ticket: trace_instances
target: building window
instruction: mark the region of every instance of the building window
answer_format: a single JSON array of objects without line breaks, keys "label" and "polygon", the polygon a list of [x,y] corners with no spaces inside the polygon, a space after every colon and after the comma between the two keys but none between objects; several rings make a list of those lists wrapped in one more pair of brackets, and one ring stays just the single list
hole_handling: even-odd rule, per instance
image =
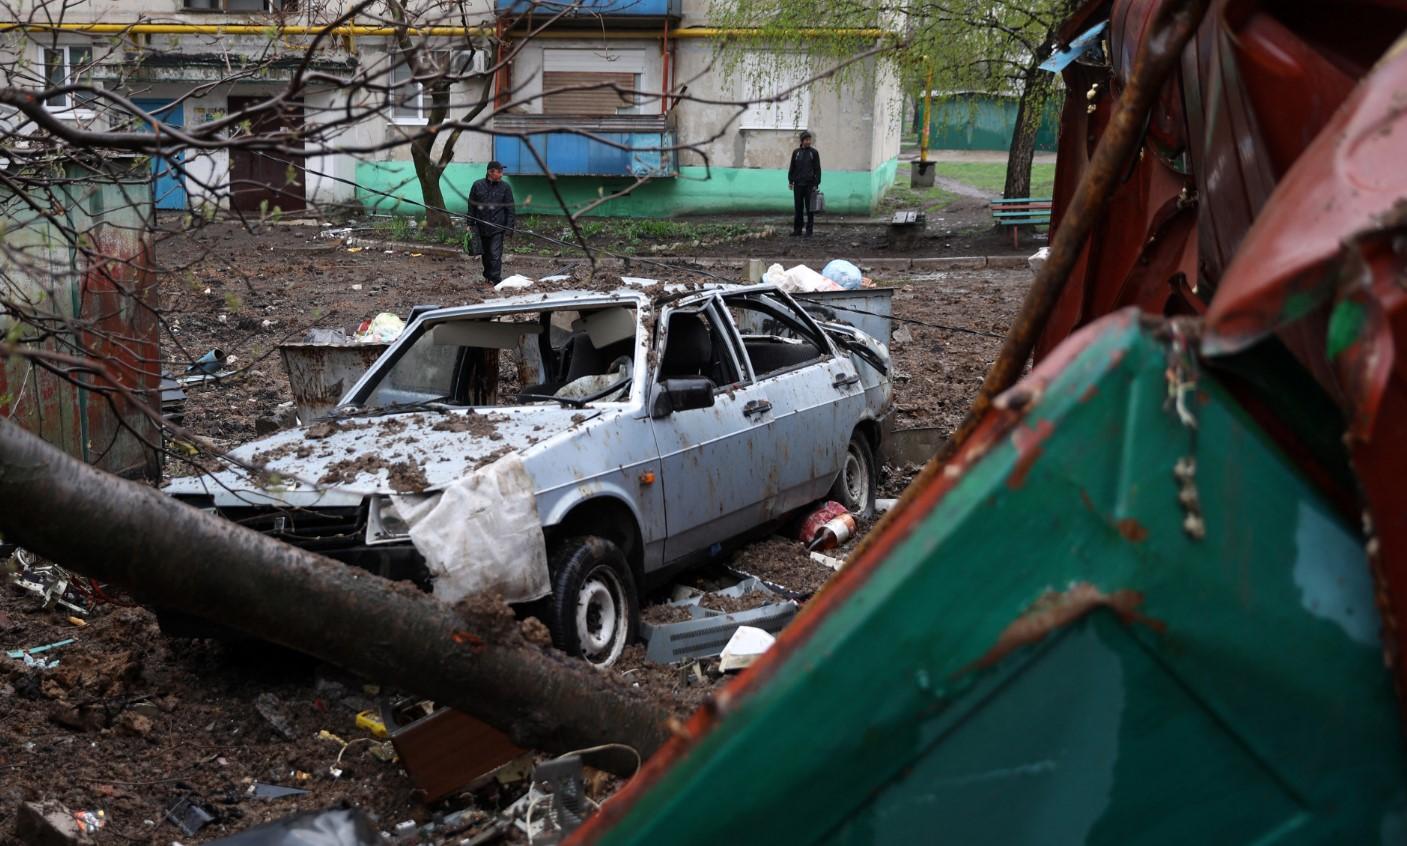
[{"label": "building window", "polygon": [[[45,85],[50,90],[71,84],[85,84],[91,81],[92,50],[90,46],[69,45],[43,49]],[[90,93],[56,93],[45,99],[45,106],[52,110],[86,109],[91,108],[93,97]]]},{"label": "building window", "polygon": [[[483,73],[485,66],[482,51],[464,50],[421,50],[420,58],[424,71],[419,82],[410,61],[400,61],[391,68],[390,93],[393,123],[424,124],[428,122],[429,113],[436,101],[448,107],[451,87],[474,75]],[[397,61],[400,55],[399,51],[393,51],[390,57],[391,61]]]},{"label": "building window", "polygon": [[427,123],[425,90],[423,84],[414,80],[413,70],[408,62],[401,62],[393,67],[391,76],[392,90],[392,118],[395,123]]},{"label": "building window", "polygon": [[547,114],[593,116],[641,113],[642,96],[625,93],[642,91],[641,81],[645,71],[645,50],[544,49],[542,84],[542,113]]},{"label": "building window", "polygon": [[188,11],[226,12],[233,13],[260,13],[289,11],[296,7],[296,0],[181,0],[182,9]]},{"label": "building window", "polygon": [[[740,100],[753,100],[773,97],[806,81],[811,76],[809,67],[800,57],[787,55],[777,57],[750,55],[745,58],[733,72],[736,96]],[[771,130],[799,130],[807,127],[809,119],[810,86],[791,91],[786,101],[755,103],[746,107],[739,120],[740,129]]]}]

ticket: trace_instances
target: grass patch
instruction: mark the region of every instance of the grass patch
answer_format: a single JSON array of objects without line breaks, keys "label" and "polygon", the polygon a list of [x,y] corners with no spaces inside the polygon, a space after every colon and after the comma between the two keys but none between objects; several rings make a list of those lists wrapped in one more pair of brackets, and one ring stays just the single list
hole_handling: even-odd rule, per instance
[{"label": "grass patch", "polygon": [[458,247],[462,245],[462,241],[465,229],[458,227],[435,230],[427,229],[423,218],[398,217],[386,219],[373,219],[371,227],[377,236],[391,240],[412,243]]},{"label": "grass patch", "polygon": [[[1006,162],[938,162],[936,166],[938,176],[953,179],[993,195],[1001,195],[1005,184]],[[1032,167],[1030,192],[1029,197],[1051,197],[1053,190],[1055,165],[1051,163],[1034,163]]]},{"label": "grass patch", "polygon": [[912,168],[912,162],[900,162],[897,169],[895,182],[891,185],[878,205],[877,214],[887,216],[898,210],[923,209],[942,209],[957,199],[956,195],[940,187],[916,188],[910,187]]}]

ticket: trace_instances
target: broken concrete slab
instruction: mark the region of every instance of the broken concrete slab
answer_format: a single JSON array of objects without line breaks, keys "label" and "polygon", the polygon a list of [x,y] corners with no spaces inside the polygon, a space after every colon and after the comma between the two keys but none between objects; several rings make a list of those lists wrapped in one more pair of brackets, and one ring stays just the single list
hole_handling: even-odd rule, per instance
[{"label": "broken concrete slab", "polygon": [[90,813],[70,811],[64,804],[54,800],[40,802],[22,802],[17,811],[15,833],[19,841],[30,846],[82,846],[96,842],[91,835],[95,829],[101,827],[102,822],[94,823],[88,820]]}]

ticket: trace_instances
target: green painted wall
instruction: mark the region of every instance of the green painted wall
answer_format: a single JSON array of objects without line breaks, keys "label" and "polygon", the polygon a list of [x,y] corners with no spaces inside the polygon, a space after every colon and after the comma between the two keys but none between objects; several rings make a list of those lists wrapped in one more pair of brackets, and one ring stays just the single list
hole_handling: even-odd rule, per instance
[{"label": "green painted wall", "polygon": [[[930,127],[930,149],[979,150],[1009,151],[1019,103],[1016,98],[985,95],[955,95],[933,100],[933,121]],[[1060,100],[1048,102],[1036,140],[1036,150],[1053,151],[1057,150]],[[913,117],[913,127],[922,127],[924,104],[921,96],[917,101]]]},{"label": "green painted wall", "polygon": [[[692,214],[751,212],[791,212],[793,203],[783,169],[711,168],[684,165],[676,178],[655,180],[640,187],[627,196],[610,201],[593,210],[592,215],[624,217],[669,217]],[[420,215],[422,196],[411,161],[357,164],[357,199],[364,206],[383,213]],[[822,187],[828,212],[838,214],[870,214],[896,177],[897,159],[891,159],[872,171],[826,171]],[[629,186],[633,180],[595,177],[558,177],[559,191],[573,210]],[[561,209],[545,177],[507,175],[507,179],[513,186],[520,213],[561,214]],[[484,174],[485,163],[452,163],[441,180],[447,207],[454,212],[465,212],[468,188]]]}]

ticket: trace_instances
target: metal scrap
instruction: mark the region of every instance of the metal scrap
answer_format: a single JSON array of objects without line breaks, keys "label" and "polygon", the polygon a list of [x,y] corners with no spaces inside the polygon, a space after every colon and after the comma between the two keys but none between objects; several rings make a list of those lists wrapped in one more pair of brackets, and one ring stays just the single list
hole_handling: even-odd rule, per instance
[{"label": "metal scrap", "polygon": [[80,615],[91,614],[93,604],[90,598],[75,588],[75,584],[80,584],[79,578],[57,564],[46,562],[27,550],[17,549],[10,560],[16,568],[11,577],[11,581],[16,587],[35,594],[42,599],[44,607],[59,606]]}]

